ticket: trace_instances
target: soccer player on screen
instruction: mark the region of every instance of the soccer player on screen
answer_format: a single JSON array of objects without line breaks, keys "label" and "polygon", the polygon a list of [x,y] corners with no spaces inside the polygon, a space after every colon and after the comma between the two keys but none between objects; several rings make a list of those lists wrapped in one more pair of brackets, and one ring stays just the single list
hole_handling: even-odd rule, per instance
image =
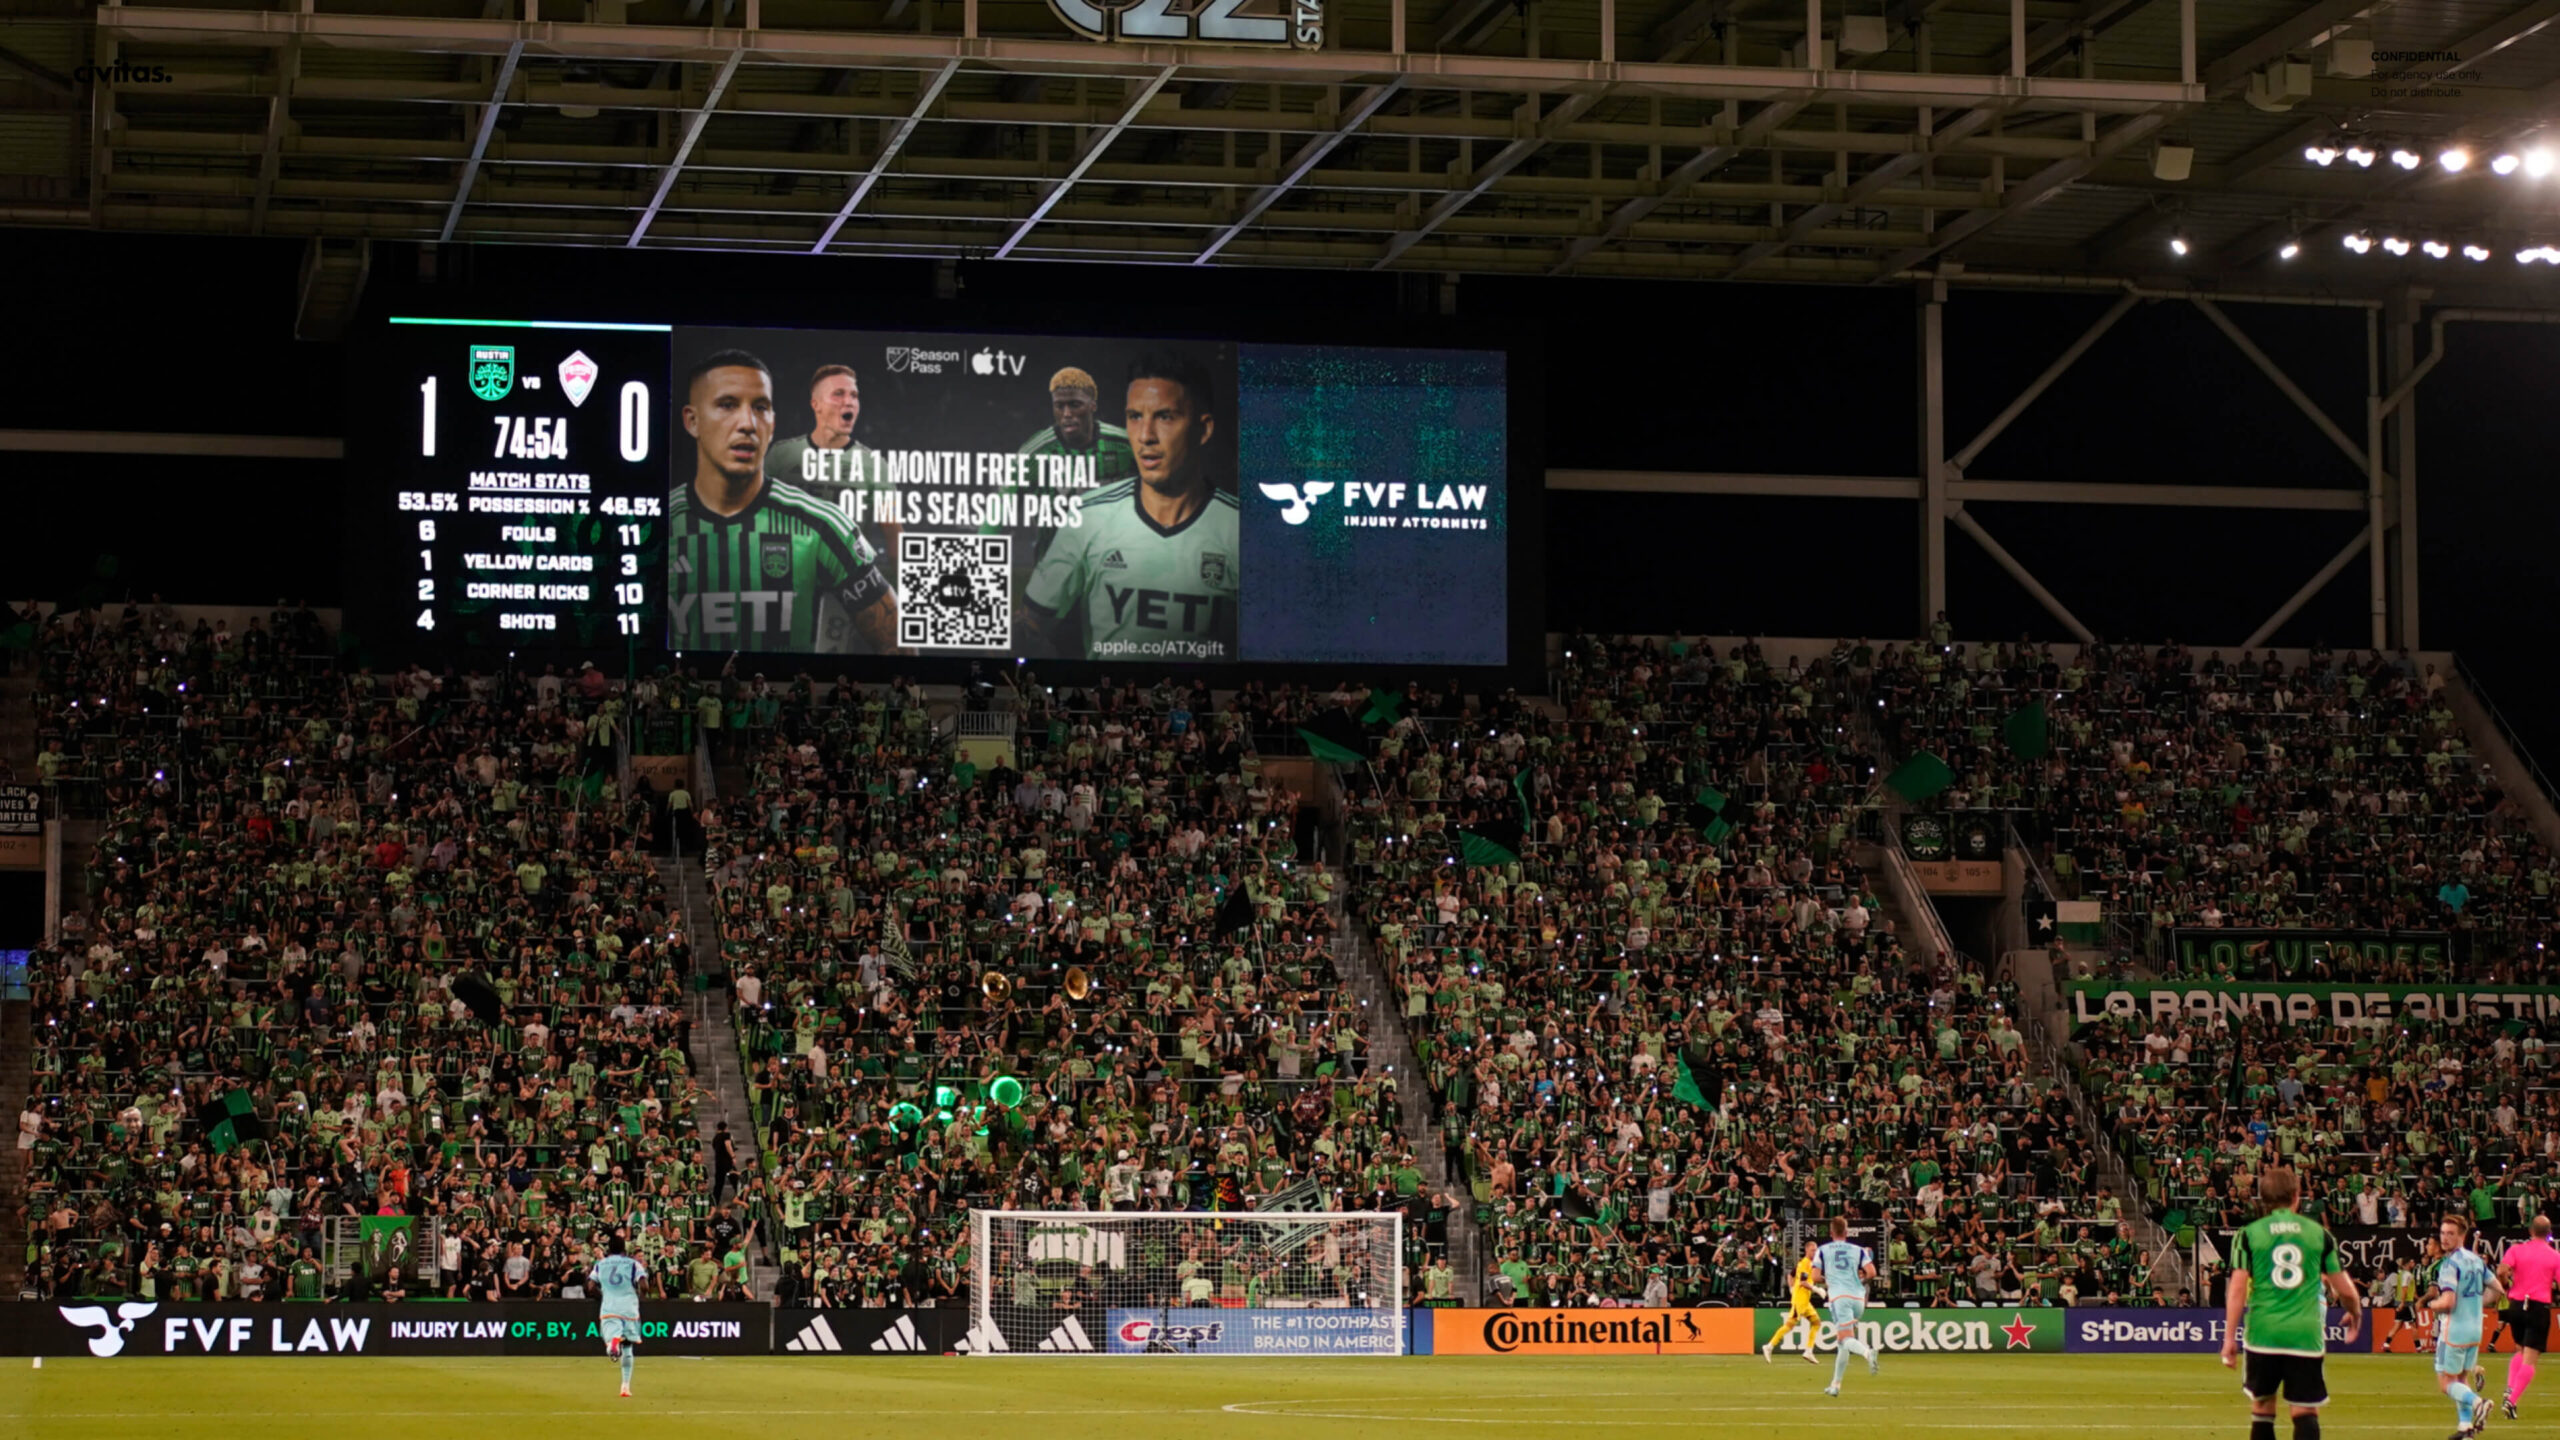
[{"label": "soccer player on screen", "polygon": [[2536,1215],[2530,1223],[2531,1238],[2509,1246],[2500,1264],[2499,1281],[2513,1303],[2510,1327],[2517,1347],[2507,1366],[2503,1408],[2507,1419],[2519,1419],[2518,1403],[2534,1379],[2542,1353],[2547,1349],[2555,1281],[2560,1281],[2560,1252],[2551,1239],[2552,1224],[2548,1217]]},{"label": "soccer player on screen", "polygon": [[1812,1303],[1821,1281],[1817,1265],[1818,1243],[1808,1240],[1793,1272],[1790,1285],[1790,1306],[1777,1331],[1762,1348],[1764,1361],[1774,1363],[1774,1354],[1800,1327],[1803,1331],[1804,1357],[1807,1363],[1819,1365],[1815,1352],[1820,1318]]},{"label": "soccer player on screen", "polygon": [[2436,1291],[2428,1306],[2438,1314],[2435,1378],[2439,1391],[2454,1399],[2457,1415],[2456,1438],[2476,1435],[2487,1428],[2491,1407],[2486,1397],[2475,1390],[2471,1382],[2483,1338],[2483,1301],[2504,1293],[2485,1261],[2468,1247],[2472,1222],[2462,1215],[2448,1215],[2439,1223],[2443,1256],[2435,1278]]},{"label": "soccer player on screen", "polygon": [[[811,433],[774,443],[763,468],[768,479],[794,485],[835,506],[858,526],[870,525],[882,536],[882,553],[894,553],[900,525],[880,519],[883,464],[877,451],[851,437],[863,411],[857,373],[847,364],[826,364],[815,370],[808,395],[814,418]],[[856,494],[867,497],[857,510]]]},{"label": "soccer player on screen", "polygon": [[589,1272],[599,1291],[600,1328],[609,1356],[619,1359],[622,1398],[629,1398],[636,1356],[641,1340],[639,1289],[648,1279],[640,1263],[625,1254],[625,1240],[617,1233],[607,1239],[607,1254]]},{"label": "soccer player on screen", "polygon": [[795,484],[771,479],[765,467],[775,421],[770,369],[743,351],[725,350],[707,356],[688,373],[682,419],[695,444],[694,474],[669,497],[670,648],[840,654],[897,652],[897,608],[893,586],[874,552],[840,511]]},{"label": "soccer player on screen", "polygon": [[2248,1355],[2242,1389],[2251,1402],[2251,1440],[2274,1440],[2278,1395],[2290,1406],[2294,1440],[2320,1440],[2320,1408],[2329,1400],[2324,1367],[2327,1342],[2324,1292],[2348,1313],[2346,1340],[2352,1342],[2361,1324],[2360,1300],[2354,1282],[2344,1272],[2334,1238],[2321,1224],[2296,1212],[2300,1182],[2292,1169],[2272,1166],[2258,1177],[2259,1218],[2235,1235],[2226,1298],[2225,1335],[2219,1358],[2226,1368],[2235,1367],[2244,1344]]},{"label": "soccer player on screen", "polygon": [[1834,1216],[1829,1223],[1830,1240],[1816,1251],[1817,1263],[1822,1275],[1836,1334],[1834,1375],[1824,1394],[1838,1397],[1848,1359],[1853,1353],[1865,1359],[1872,1376],[1879,1368],[1878,1352],[1858,1334],[1868,1285],[1876,1273],[1870,1250],[1848,1241],[1848,1223],[1844,1217]]},{"label": "soccer player on screen", "polygon": [[1231,487],[1222,486],[1210,455],[1222,418],[1208,367],[1183,354],[1157,353],[1140,357],[1130,368],[1123,405],[1124,427],[1137,473],[1133,478],[1087,493],[1080,525],[1060,531],[1034,569],[1024,592],[1031,623],[1061,655],[1084,658],[1235,659],[1240,513]]},{"label": "soccer player on screen", "polygon": [[1083,458],[1092,462],[1094,483],[1105,486],[1135,476],[1137,468],[1125,427],[1103,421],[1099,410],[1099,387],[1088,371],[1072,366],[1058,370],[1048,381],[1052,424],[1030,438],[1019,448],[1022,455]]}]

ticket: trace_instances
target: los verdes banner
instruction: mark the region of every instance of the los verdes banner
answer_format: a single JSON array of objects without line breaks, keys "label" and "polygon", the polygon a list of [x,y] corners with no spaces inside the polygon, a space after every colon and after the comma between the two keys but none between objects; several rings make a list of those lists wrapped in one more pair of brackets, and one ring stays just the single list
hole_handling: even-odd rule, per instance
[{"label": "los verdes banner", "polygon": [[2360,985],[2325,983],[2170,982],[2120,984],[2103,981],[2070,982],[2073,1025],[2110,1017],[2166,1021],[2254,1015],[2290,1025],[2370,1025],[2441,1021],[2483,1025],[2560,1020],[2560,987]]}]

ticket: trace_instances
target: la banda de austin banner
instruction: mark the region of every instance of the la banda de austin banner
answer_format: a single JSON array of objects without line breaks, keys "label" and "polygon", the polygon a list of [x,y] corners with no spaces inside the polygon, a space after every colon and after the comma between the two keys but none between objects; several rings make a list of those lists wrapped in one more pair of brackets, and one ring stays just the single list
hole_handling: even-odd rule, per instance
[{"label": "la banda de austin banner", "polygon": [[2201,1019],[2254,1015],[2286,1024],[2329,1025],[2443,1021],[2483,1025],[2560,1020],[2560,987],[2440,985],[2432,986],[2273,982],[2141,982],[2075,981],[2068,984],[2074,1026],[2110,1016],[2146,1020]]}]

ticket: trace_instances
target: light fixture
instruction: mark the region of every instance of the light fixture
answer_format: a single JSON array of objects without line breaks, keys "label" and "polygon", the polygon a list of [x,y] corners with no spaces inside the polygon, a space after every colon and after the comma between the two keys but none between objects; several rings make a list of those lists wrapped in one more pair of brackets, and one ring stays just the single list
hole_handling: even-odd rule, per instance
[{"label": "light fixture", "polygon": [[2556,164],[2560,164],[2560,154],[2555,154],[2554,150],[2546,146],[2536,146],[2525,153],[2523,160],[2523,170],[2528,177],[2537,179],[2549,177],[2554,171]]},{"label": "light fixture", "polygon": [[2361,255],[2370,252],[2374,244],[2373,237],[2367,232],[2351,232],[2343,237],[2342,242],[2345,247],[2352,252]]},{"label": "light fixture", "polygon": [[2390,153],[2390,159],[2394,165],[2405,170],[2416,170],[2423,162],[2423,158],[2419,153],[2404,146],[2396,146]]},{"label": "light fixture", "polygon": [[2475,262],[2483,262],[2491,258],[2492,252],[2486,247],[2475,243],[2465,245],[2462,250],[2462,254],[2468,259]]},{"label": "light fixture", "polygon": [[2381,242],[2384,250],[2393,256],[2406,256],[2412,248],[2410,242],[2398,236],[2385,236]]},{"label": "light fixture", "polygon": [[2423,241],[2419,249],[2428,257],[2434,259],[2444,259],[2449,257],[2451,252],[2450,246],[2443,242],[2432,240]]},{"label": "light fixture", "polygon": [[2281,260],[2291,260],[2297,257],[2301,251],[2301,245],[2298,238],[2290,238],[2279,248],[2278,255]]},{"label": "light fixture", "polygon": [[2468,167],[2472,157],[2466,148],[2459,146],[2451,146],[2439,153],[2438,162],[2445,171],[2458,173]]},{"label": "light fixture", "polygon": [[601,112],[597,106],[569,104],[558,106],[558,112],[564,117],[574,119],[593,119]]},{"label": "light fixture", "polygon": [[2181,257],[2188,255],[2192,248],[2190,238],[2182,228],[2171,234],[2168,240],[2168,247],[2174,255]]},{"label": "light fixture", "polygon": [[2305,159],[2321,167],[2329,167],[2339,158],[2340,152],[2336,147],[2315,144],[2307,147],[2304,152]]},{"label": "light fixture", "polygon": [[2521,166],[2521,158],[2512,153],[2501,153],[2491,161],[2491,170],[2499,176],[2508,176],[2514,174]]},{"label": "light fixture", "polygon": [[2560,265],[2560,249],[2546,245],[2520,250],[2517,254],[2518,263],[2529,264],[2539,262]]},{"label": "light fixture", "polygon": [[2377,157],[2377,153],[2358,142],[2351,142],[2343,152],[2344,157],[2350,163],[2360,168],[2371,168]]}]

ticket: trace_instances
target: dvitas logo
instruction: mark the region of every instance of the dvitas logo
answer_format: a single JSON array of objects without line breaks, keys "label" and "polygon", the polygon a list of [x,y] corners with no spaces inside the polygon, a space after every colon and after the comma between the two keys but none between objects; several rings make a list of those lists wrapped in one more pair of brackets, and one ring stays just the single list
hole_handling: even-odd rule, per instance
[{"label": "dvitas logo", "polygon": [[92,64],[79,66],[73,72],[73,78],[79,82],[117,84],[164,84],[173,82],[175,76],[165,67],[154,65],[138,65],[120,59],[112,65],[101,66]]},{"label": "dvitas logo", "polygon": [[1332,482],[1315,481],[1299,485],[1280,483],[1264,483],[1258,487],[1266,497],[1284,504],[1282,519],[1291,526],[1303,525],[1310,516],[1315,503],[1336,487]]},{"label": "dvitas logo", "polygon": [[93,1356],[103,1358],[115,1356],[124,1349],[126,1335],[132,1332],[137,1321],[154,1313],[158,1307],[156,1303],[124,1303],[117,1306],[112,1316],[105,1307],[58,1307],[59,1314],[68,1323],[76,1327],[96,1327],[101,1333],[88,1338],[87,1343]]}]

